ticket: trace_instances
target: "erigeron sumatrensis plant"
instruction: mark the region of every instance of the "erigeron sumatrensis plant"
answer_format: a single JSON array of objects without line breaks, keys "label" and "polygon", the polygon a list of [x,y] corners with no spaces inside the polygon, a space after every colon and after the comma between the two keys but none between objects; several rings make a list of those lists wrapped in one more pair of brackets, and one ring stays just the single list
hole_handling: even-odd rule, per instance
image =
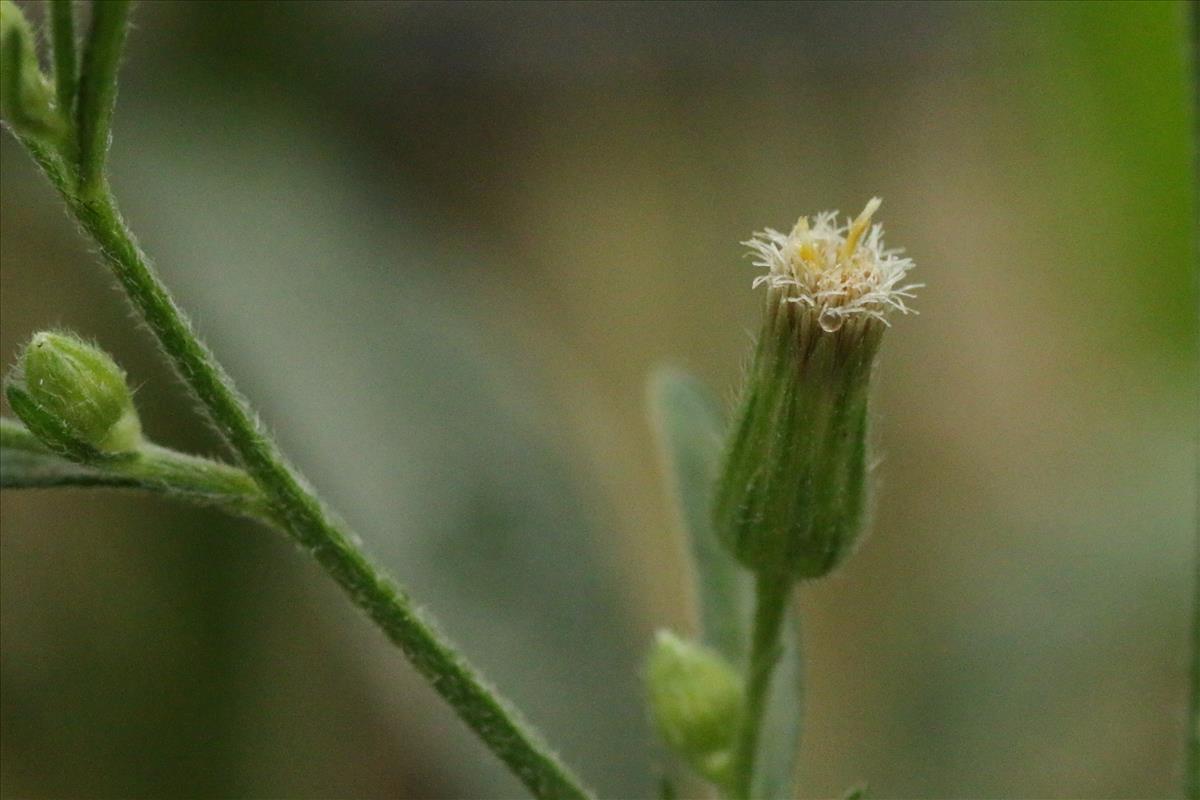
[{"label": "erigeron sumatrensis plant", "polygon": [[[800,220],[787,234],[767,229],[746,243],[763,273],[752,284],[765,293],[762,327],[734,416],[727,426],[707,392],[689,377],[669,371],[655,376],[651,398],[666,463],[690,545],[699,601],[700,641],[661,631],[650,650],[645,674],[650,712],[667,746],[686,766],[728,798],[794,796],[793,767],[801,720],[799,652],[789,606],[796,582],[821,578],[847,557],[860,535],[868,499],[868,403],[873,365],[890,316],[907,313],[914,285],[905,281],[913,262],[884,246],[874,198],[858,217],[840,224],[832,211]],[[395,644],[479,738],[538,798],[588,798],[591,793],[367,556],[353,536],[293,469],[174,301],[123,221],[104,173],[118,66],[128,25],[129,0],[96,0],[82,48],[77,45],[73,0],[51,0],[48,7],[51,75],[43,74],[32,27],[12,0],[0,0],[0,104],[5,122],[55,188],[234,455],[237,463],[224,463],[158,447],[145,436],[123,370],[97,346],[63,330],[34,334],[5,382],[5,392],[19,420],[0,419],[0,483],[6,487],[103,486],[140,488],[218,507],[278,529],[303,546]]]}]

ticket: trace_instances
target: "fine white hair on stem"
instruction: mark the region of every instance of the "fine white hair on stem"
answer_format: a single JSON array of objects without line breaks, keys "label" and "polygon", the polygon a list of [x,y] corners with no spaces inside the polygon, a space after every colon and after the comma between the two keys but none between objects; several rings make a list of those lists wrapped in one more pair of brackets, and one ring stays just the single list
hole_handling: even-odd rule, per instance
[{"label": "fine white hair on stem", "polygon": [[870,220],[882,201],[873,197],[858,216],[839,225],[836,211],[821,212],[810,218],[802,216],[788,234],[768,228],[742,243],[749,248],[754,264],[766,271],[753,280],[753,288],[764,285],[781,296],[783,301],[801,305],[815,312],[822,329],[831,332],[840,328],[847,318],[857,316],[876,319],[888,326],[887,314],[894,311],[902,314],[917,313],[905,303],[924,284],[903,282],[914,264],[900,249],[887,249],[883,242],[883,226]]}]

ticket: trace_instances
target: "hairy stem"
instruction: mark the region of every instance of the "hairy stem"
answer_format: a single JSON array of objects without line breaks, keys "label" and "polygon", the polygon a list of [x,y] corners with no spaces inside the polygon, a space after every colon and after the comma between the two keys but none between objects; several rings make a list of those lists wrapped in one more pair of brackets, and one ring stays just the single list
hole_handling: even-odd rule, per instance
[{"label": "hairy stem", "polygon": [[[200,340],[124,224],[103,173],[116,90],[116,76],[128,24],[129,0],[96,0],[83,54],[71,146],[57,151],[22,136],[33,157],[64,198],[72,216],[95,243],[129,299],[181,377],[192,390],[261,493],[267,517],[304,547],[401,650],[460,717],[538,798],[588,798],[588,792],[509,705],[471,667],[427,618],[420,614],[406,594],[366,557],[355,538],[323,504],[281,453],[215,357]],[[153,478],[163,484],[190,475],[194,480],[197,463],[188,457],[154,448],[128,464],[127,469],[154,469]],[[233,472],[205,472],[207,479],[241,481]],[[60,19],[55,44],[63,39]]]},{"label": "hairy stem", "polygon": [[77,89],[78,73],[77,47],[75,37],[73,0],[51,0],[50,6],[51,38],[57,103],[60,113],[73,125],[73,107]]},{"label": "hairy stem", "polygon": [[117,461],[111,469],[118,474],[124,474],[150,485],[158,485],[169,491],[184,490],[195,499],[212,501],[240,514],[274,522],[270,503],[253,479],[243,470],[226,464],[172,450],[148,443],[129,463]]},{"label": "hairy stem", "polygon": [[149,444],[132,456],[88,464],[74,463],[51,451],[32,433],[18,422],[0,417],[0,447],[3,451],[3,470],[0,474],[0,486],[7,488],[44,488],[68,486],[130,488],[159,492],[274,524],[272,511],[266,497],[252,478],[243,470],[231,465]]},{"label": "hairy stem", "polygon": [[73,216],[99,247],[104,260],[182,378],[201,401],[208,414],[265,495],[277,524],[303,546],[403,652],[414,666],[488,746],[538,798],[586,798],[590,794],[509,705],[471,667],[427,618],[417,611],[408,596],[365,556],[351,533],[327,510],[258,424],[258,420],[225,371],[195,333],[127,229],[106,186],[63,195]]},{"label": "hairy stem", "polygon": [[78,187],[82,195],[97,195],[102,188],[106,159],[109,146],[111,122],[117,93],[117,73],[127,31],[130,0],[97,0],[92,5],[92,22],[83,55],[81,75],[75,109],[76,113],[75,127],[77,149]]},{"label": "hairy stem", "polygon": [[739,727],[729,785],[730,796],[736,800],[747,800],[751,797],[756,757],[772,676],[782,652],[781,633],[793,582],[790,576],[764,573],[757,576],[755,587],[755,612],[751,634],[751,645],[746,683],[745,705]]}]

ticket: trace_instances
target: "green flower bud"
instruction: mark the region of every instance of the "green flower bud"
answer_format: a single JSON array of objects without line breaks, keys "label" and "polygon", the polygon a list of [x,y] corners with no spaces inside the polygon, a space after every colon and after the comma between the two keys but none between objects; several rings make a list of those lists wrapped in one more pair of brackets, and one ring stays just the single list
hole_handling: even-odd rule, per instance
[{"label": "green flower bud", "polygon": [[22,353],[19,370],[6,384],[6,393],[14,411],[32,432],[51,448],[75,460],[86,461],[136,452],[142,444],[141,424],[123,371],[105,352],[67,332],[41,332],[34,336]]},{"label": "green flower bud", "polygon": [[734,742],[744,697],[743,683],[736,671],[718,654],[702,646],[682,639],[667,631],[659,631],[650,653],[646,675],[651,709],[655,723],[667,744],[701,774],[718,783],[726,779],[732,759]]},{"label": "green flower bud", "polygon": [[19,134],[40,137],[57,137],[63,133],[65,126],[60,114],[54,108],[54,93],[51,83],[42,72],[37,61],[35,39],[31,27],[21,10],[10,0],[0,0],[0,114]]},{"label": "green flower bud", "polygon": [[753,285],[767,287],[763,324],[731,430],[715,498],[714,521],[721,539],[741,563],[759,573],[783,574],[798,580],[826,575],[851,551],[863,526],[867,499],[868,401],[872,368],[890,312],[910,313],[904,301],[918,284],[902,285],[913,261],[883,247],[881,226],[869,222],[880,201],[874,198],[857,218],[839,227],[834,211],[800,219],[789,235],[768,229],[746,243],[756,257],[755,264],[768,270]]}]

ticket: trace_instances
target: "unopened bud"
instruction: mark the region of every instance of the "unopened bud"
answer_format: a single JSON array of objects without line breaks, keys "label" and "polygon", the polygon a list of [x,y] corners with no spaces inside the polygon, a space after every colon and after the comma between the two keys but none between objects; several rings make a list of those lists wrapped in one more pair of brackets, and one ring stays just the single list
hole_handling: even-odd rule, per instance
[{"label": "unopened bud", "polygon": [[124,373],[107,353],[69,333],[41,332],[34,336],[22,354],[19,368],[6,384],[6,393],[14,411],[32,432],[57,451],[76,460],[82,461],[135,452],[142,444],[141,424]]},{"label": "unopened bud", "polygon": [[19,7],[10,0],[0,0],[0,114],[19,134],[37,137],[58,137],[64,132],[63,118],[54,107],[54,93],[50,82],[40,69],[36,53],[36,41],[29,23]]},{"label": "unopened bud", "polygon": [[744,689],[740,676],[720,655],[702,646],[682,639],[667,631],[659,631],[649,656],[646,680],[648,685],[650,705],[656,725],[667,744],[702,775],[718,783],[725,781],[732,762],[734,742],[743,705]]},{"label": "unopened bud", "polygon": [[721,539],[740,561],[754,571],[787,575],[795,579],[820,577],[835,567],[852,549],[863,526],[867,493],[867,410],[872,368],[890,312],[910,313],[905,301],[919,285],[903,283],[913,261],[883,246],[881,225],[870,223],[880,201],[874,198],[857,218],[839,226],[834,211],[800,219],[789,234],[768,229],[747,242],[758,266],[766,270],[753,284],[767,286],[762,329],[730,434],[716,495],[714,521]]}]

